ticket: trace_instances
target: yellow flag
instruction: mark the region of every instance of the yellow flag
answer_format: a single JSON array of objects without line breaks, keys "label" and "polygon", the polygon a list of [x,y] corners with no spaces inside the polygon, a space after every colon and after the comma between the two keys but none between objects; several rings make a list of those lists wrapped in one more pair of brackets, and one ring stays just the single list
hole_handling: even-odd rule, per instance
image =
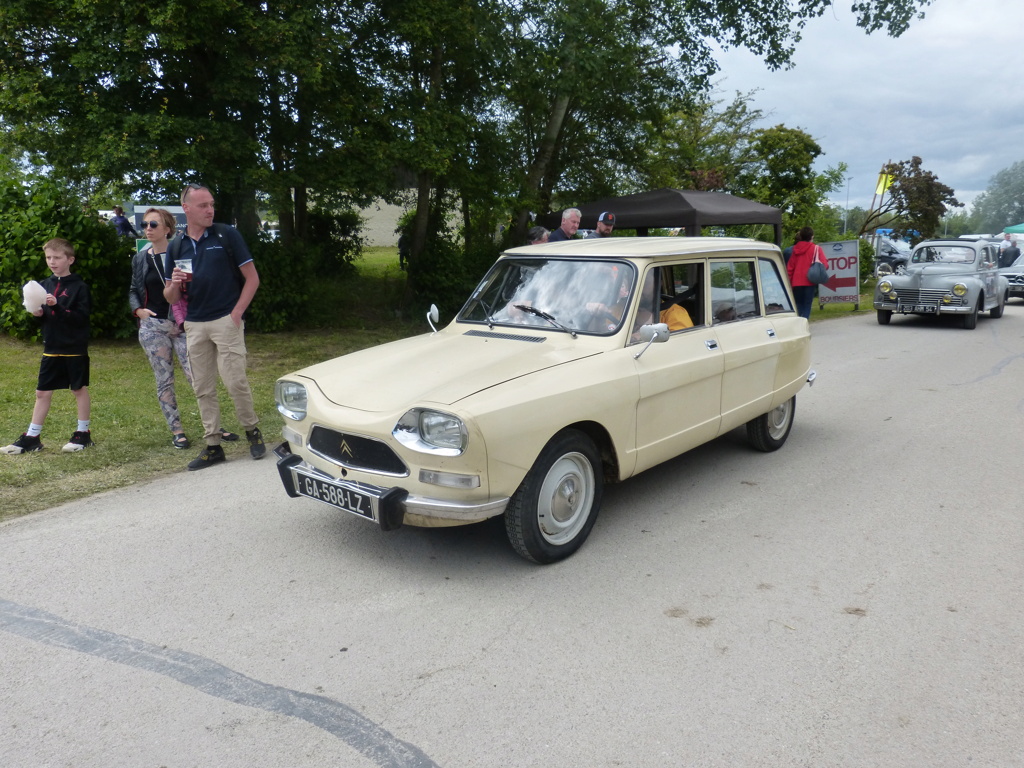
[{"label": "yellow flag", "polygon": [[892,182],[892,176],[883,172],[879,176],[875,194],[882,195],[888,189]]}]

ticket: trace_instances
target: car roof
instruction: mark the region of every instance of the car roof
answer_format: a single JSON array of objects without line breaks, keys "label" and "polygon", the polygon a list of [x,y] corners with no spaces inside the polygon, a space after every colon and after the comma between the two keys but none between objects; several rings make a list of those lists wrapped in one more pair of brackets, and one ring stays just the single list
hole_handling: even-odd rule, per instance
[{"label": "car roof", "polygon": [[614,237],[564,241],[515,247],[504,251],[506,255],[527,256],[594,256],[636,258],[651,258],[664,256],[689,255],[735,251],[759,251],[779,254],[780,250],[774,244],[747,238],[653,236],[643,237]]},{"label": "car roof", "polygon": [[977,243],[990,243],[991,241],[977,239],[961,238],[956,239],[950,238],[948,239],[934,239],[921,241],[915,246],[915,250],[920,247],[941,245],[948,246],[968,247]]}]

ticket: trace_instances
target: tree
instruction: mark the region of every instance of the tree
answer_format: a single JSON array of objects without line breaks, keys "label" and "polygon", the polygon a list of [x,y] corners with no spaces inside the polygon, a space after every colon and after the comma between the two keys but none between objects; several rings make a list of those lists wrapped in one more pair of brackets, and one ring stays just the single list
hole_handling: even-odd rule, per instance
[{"label": "tree", "polygon": [[912,160],[886,164],[881,171],[891,180],[886,193],[889,199],[882,199],[877,207],[870,212],[861,227],[859,235],[881,227],[891,227],[896,237],[909,237],[913,243],[935,236],[949,207],[963,207],[953,195],[953,189],[940,182],[935,174],[922,168],[922,158],[914,156]]},{"label": "tree", "polygon": [[843,162],[820,173],[813,171],[813,163],[823,153],[819,144],[804,131],[779,125],[770,128],[758,130],[751,139],[756,161],[738,180],[734,188],[738,194],[781,209],[783,213],[783,228],[788,238],[803,226],[821,228],[830,217],[822,209],[829,194],[842,187],[847,167]]},{"label": "tree", "polygon": [[733,187],[736,179],[750,172],[750,167],[757,159],[753,141],[757,133],[757,125],[764,117],[763,111],[749,106],[755,92],[737,93],[728,105],[724,99],[716,99],[713,90],[687,94],[680,109],[668,115],[662,128],[655,137],[654,145],[647,160],[646,185],[653,188],[685,188],[709,191],[726,191]]},{"label": "tree", "polygon": [[[696,3],[685,0],[649,0],[643,3],[610,4],[597,0],[585,0],[573,4],[536,0],[520,4],[524,18],[511,28],[513,59],[509,71],[524,79],[513,84],[510,107],[518,114],[529,101],[535,125],[531,141],[524,144],[524,173],[519,180],[517,235],[523,235],[529,210],[550,210],[554,189],[566,188],[566,199],[587,197],[578,180],[587,169],[599,177],[612,171],[620,158],[593,152],[594,141],[582,146],[575,140],[590,137],[574,128],[581,125],[604,136],[640,136],[644,125],[660,130],[657,116],[687,88],[702,89],[717,69],[712,45],[747,48],[773,68],[788,66],[806,20],[821,15],[830,5],[822,0],[802,0],[781,4],[772,0],[724,0]],[[931,0],[862,0],[854,5],[858,24],[868,33],[882,29],[897,37]],[[546,111],[527,97],[530,90],[541,95]],[[602,108],[611,105],[617,109],[602,121]],[[528,82],[526,93],[516,87]]]},{"label": "tree", "polygon": [[975,200],[974,209],[978,217],[977,226],[979,232],[1000,232],[1006,227],[1024,222],[1024,160],[1000,171],[992,178],[986,191]]},{"label": "tree", "polygon": [[8,0],[0,13],[0,115],[4,128],[0,144],[11,153],[29,152],[56,173],[81,187],[115,181],[131,190],[159,197],[177,197],[183,181],[200,180],[216,189],[220,211],[251,234],[256,224],[257,195],[266,195],[279,214],[283,239],[301,235],[308,188],[324,193],[371,194],[382,187],[381,145],[390,141],[378,91],[359,74],[351,50],[361,44],[348,19],[359,14],[344,0],[283,0],[271,4],[250,0],[185,0],[164,6],[93,0]]},{"label": "tree", "polygon": [[[25,152],[88,192],[107,183],[159,197],[175,198],[183,181],[200,180],[214,187],[223,214],[251,233],[262,200],[278,212],[283,242],[308,239],[308,210],[331,210],[378,195],[393,197],[397,179],[410,173],[418,190],[413,254],[424,253],[431,239],[452,241],[448,213],[458,207],[466,239],[493,229],[499,214],[511,207],[520,239],[531,211],[547,211],[559,199],[574,201],[635,185],[650,141],[665,127],[665,116],[686,92],[698,92],[715,72],[714,45],[747,48],[775,68],[788,65],[805,22],[829,8],[824,0],[652,0],[617,4],[604,0],[370,0],[180,0],[160,7],[121,0],[5,0],[0,9],[0,147],[16,157]],[[899,35],[930,0],[858,0],[854,7],[861,28]]]}]

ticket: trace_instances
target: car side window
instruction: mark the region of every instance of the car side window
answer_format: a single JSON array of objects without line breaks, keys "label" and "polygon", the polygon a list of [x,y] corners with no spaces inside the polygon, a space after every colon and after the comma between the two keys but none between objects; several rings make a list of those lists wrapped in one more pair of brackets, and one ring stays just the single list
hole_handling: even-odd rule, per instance
[{"label": "car side window", "polygon": [[762,293],[766,314],[770,315],[776,313],[792,311],[792,306],[782,278],[775,262],[768,259],[759,259],[758,263]]},{"label": "car side window", "polygon": [[714,261],[711,263],[712,321],[716,325],[761,315],[756,290],[755,267],[753,261]]},{"label": "car side window", "polygon": [[705,325],[704,311],[705,305],[704,261],[670,265],[661,268],[662,275],[660,297],[660,311],[661,321],[667,323],[672,331]]}]

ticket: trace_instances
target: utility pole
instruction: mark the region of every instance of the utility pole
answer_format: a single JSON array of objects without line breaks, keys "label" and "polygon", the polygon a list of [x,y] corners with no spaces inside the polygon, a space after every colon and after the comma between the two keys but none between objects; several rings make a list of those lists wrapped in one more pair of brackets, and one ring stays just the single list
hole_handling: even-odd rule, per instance
[{"label": "utility pole", "polygon": [[852,177],[846,177],[847,185],[847,192],[846,207],[844,213],[844,220],[843,235],[845,236],[847,231],[849,210],[850,184]]}]

